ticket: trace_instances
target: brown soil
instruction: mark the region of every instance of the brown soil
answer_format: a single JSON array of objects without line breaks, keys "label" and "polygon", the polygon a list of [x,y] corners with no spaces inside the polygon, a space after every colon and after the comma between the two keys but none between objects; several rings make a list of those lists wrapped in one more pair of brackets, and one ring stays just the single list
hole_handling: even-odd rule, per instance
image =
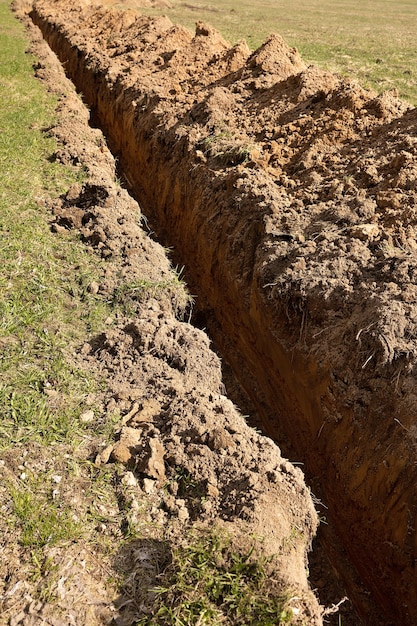
[{"label": "brown soil", "polygon": [[[0,623],[13,625],[114,624],[130,626],[152,609],[153,592],[173,546],[179,544],[188,528],[226,527],[237,548],[247,550],[258,536],[265,539],[255,550],[275,557],[268,569],[276,594],[286,593],[294,624],[322,624],[323,611],[308,585],[305,559],[319,520],[301,471],[284,459],[273,441],[250,428],[223,390],[220,359],[211,351],[208,336],[183,320],[189,306],[187,292],[176,279],[165,250],[149,237],[140,207],[115,180],[115,162],[100,131],[89,126],[89,114],[56,59],[20,6],[16,10],[27,23],[37,58],[36,74],[59,98],[57,125],[48,131],[57,139],[58,148],[53,157],[63,163],[86,168],[87,181],[73,186],[63,197],[51,203],[51,227],[58,237],[68,229],[76,229],[91,252],[106,259],[106,269],[99,282],[88,287],[99,298],[121,300],[126,312],[106,321],[104,331],[66,355],[77,365],[106,382],[106,389],[87,400],[94,409],[83,416],[92,429],[78,449],[56,449],[54,459],[39,445],[11,448],[1,455],[2,497],[5,483],[18,481],[21,474],[48,475],[58,498],[70,505],[76,519],[82,519],[95,509],[100,517],[97,533],[107,538],[113,549],[105,551],[90,537],[89,541],[44,549],[42,568],[33,575],[33,561],[17,543],[13,528],[7,524],[8,502],[2,507],[2,561],[0,567]],[[92,475],[118,463],[119,469],[112,493],[94,492]],[[121,417],[116,426],[116,441],[104,447],[105,438],[93,433],[115,414]],[[70,468],[73,455],[81,462],[77,475]],[[134,540],[126,540],[121,527],[130,527]],[[115,583],[122,570],[125,579],[121,591]]]},{"label": "brown soil", "polygon": [[[264,428],[279,441],[284,437],[305,466],[314,488],[328,508],[328,518],[356,571],[381,608],[384,617],[372,618],[363,596],[355,592],[354,576],[344,567],[341,573],[367,623],[417,624],[417,589],[415,584],[417,487],[416,472],[415,380],[417,300],[416,273],[416,113],[388,92],[379,96],[333,75],[309,66],[275,34],[252,55],[243,41],[232,48],[211,27],[198,23],[195,36],[164,18],[146,18],[132,11],[121,12],[67,1],[36,2],[32,17],[93,110],[119,158],[127,180],[161,238],[174,245],[179,259],[186,263],[198,305],[215,340],[262,416]],[[120,342],[106,336],[97,349],[105,363],[106,350]],[[137,350],[139,320],[127,341]]]}]

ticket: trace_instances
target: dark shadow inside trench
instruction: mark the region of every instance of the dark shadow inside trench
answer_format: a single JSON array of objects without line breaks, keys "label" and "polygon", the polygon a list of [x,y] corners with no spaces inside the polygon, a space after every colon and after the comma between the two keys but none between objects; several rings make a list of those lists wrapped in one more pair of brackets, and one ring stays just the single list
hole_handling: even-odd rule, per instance
[{"label": "dark shadow inside trench", "polygon": [[[343,550],[336,534],[329,525],[327,518],[327,508],[317,495],[320,488],[320,481],[310,479],[304,471],[304,464],[296,459],[296,453],[287,436],[283,435],[279,441],[275,440],[284,455],[288,458],[304,472],[305,479],[312,491],[316,509],[319,515],[321,522],[317,535],[313,542],[312,548],[308,556],[309,564],[309,582],[323,606],[330,607],[339,605],[337,611],[328,614],[325,619],[325,624],[332,626],[361,626],[362,622],[356,612],[352,603],[349,599],[341,577],[328,555],[329,548],[334,557],[339,560],[344,559],[344,567],[351,567],[347,556],[343,554]],[[264,431],[262,420],[249,396],[240,383],[231,366],[225,359],[223,354],[217,349],[216,342],[211,339],[210,327],[215,324],[215,320],[211,314],[198,309],[198,300],[194,310],[191,322],[196,326],[208,334],[212,342],[212,347],[217,353],[221,360],[222,366],[222,376],[225,387],[225,393],[238,409],[250,425],[268,436],[268,432]],[[358,590],[362,588],[361,581],[357,579]]]}]

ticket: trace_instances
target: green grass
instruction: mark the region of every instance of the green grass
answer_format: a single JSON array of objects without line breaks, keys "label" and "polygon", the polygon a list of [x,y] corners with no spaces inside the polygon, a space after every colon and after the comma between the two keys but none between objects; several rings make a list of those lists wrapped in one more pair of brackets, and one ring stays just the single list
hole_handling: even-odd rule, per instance
[{"label": "green grass", "polygon": [[222,167],[228,166],[232,166],[249,161],[251,153],[255,148],[255,144],[249,144],[234,136],[227,130],[222,130],[214,134],[210,134],[199,142],[197,146],[203,153],[207,157],[212,157],[214,162],[213,164],[217,164]]},{"label": "green grass", "polygon": [[171,300],[175,310],[179,318],[183,317],[186,311],[193,307],[193,297],[189,293],[186,285],[182,278],[183,269],[177,269],[171,271],[170,276],[166,279],[157,281],[153,281],[145,278],[130,282],[126,282],[116,289],[114,295],[114,304],[121,308],[125,314],[129,315],[137,309],[137,304],[150,297],[156,298],[167,297]]},{"label": "green grass", "polygon": [[[417,105],[417,50],[415,43],[417,36],[417,4],[415,0],[374,0],[370,2],[355,0],[266,0],[260,2],[221,0],[193,0],[189,3],[172,2],[172,8],[154,9],[138,7],[141,12],[148,14],[166,14],[175,22],[180,23],[193,30],[196,21],[201,20],[213,24],[231,44],[244,37],[253,50],[259,46],[272,31],[282,35],[289,45],[297,47],[305,61],[349,76],[379,91],[396,88],[402,97]],[[119,6],[135,6],[134,0],[129,0]]]},{"label": "green grass", "polygon": [[17,485],[10,485],[9,489],[12,505],[12,511],[14,515],[15,525],[18,531],[18,541],[24,547],[38,550],[47,545],[52,546],[64,541],[74,541],[82,535],[82,524],[73,519],[71,508],[63,505],[59,502],[54,500],[52,487],[47,490],[46,486],[50,481],[50,477],[41,474],[36,477],[32,475],[25,475],[23,480]]},{"label": "green grass", "polygon": [[137,623],[142,626],[180,626],[229,624],[230,625],[273,626],[292,622],[292,611],[285,607],[285,600],[273,587],[268,576],[269,560],[255,553],[256,541],[250,546],[243,549],[233,546],[231,539],[225,532],[215,529],[211,531],[200,529],[186,534],[182,543],[174,548],[172,555],[172,562],[162,576],[163,584],[155,590],[157,597],[153,616],[144,618]]},{"label": "green grass", "polygon": [[0,345],[0,448],[31,440],[41,440],[45,443],[70,439],[82,430],[77,419],[83,408],[83,400],[96,384],[90,377],[70,366],[64,355],[84,337],[98,328],[108,313],[108,305],[88,292],[87,285],[101,275],[100,262],[92,255],[70,234],[57,236],[50,232],[45,201],[49,196],[57,196],[83,175],[81,171],[62,167],[51,158],[56,147],[54,141],[41,129],[52,124],[56,99],[47,93],[33,75],[33,58],[25,53],[27,45],[21,24],[13,17],[7,3],[1,2],[0,7]]}]

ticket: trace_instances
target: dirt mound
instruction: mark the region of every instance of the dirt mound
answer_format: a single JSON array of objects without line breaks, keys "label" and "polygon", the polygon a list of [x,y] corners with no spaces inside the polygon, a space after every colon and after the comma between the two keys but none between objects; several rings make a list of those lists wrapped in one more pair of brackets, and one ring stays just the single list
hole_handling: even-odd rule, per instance
[{"label": "dirt mound", "polygon": [[[36,41],[37,73],[59,97],[58,122],[49,132],[59,141],[53,158],[67,164],[83,165],[88,179],[72,186],[66,194],[51,204],[51,227],[56,233],[76,228],[87,247],[107,261],[100,281],[89,285],[88,290],[107,300],[117,300],[124,313],[106,321],[104,332],[88,340],[71,357],[75,365],[107,382],[103,391],[91,400],[95,409],[83,417],[99,430],[94,415],[118,415],[116,443],[103,448],[98,437],[88,454],[94,456],[96,468],[113,462],[126,466],[115,489],[131,533],[142,540],[126,541],[114,558],[120,570],[121,563],[130,576],[119,599],[115,597],[107,555],[94,553],[94,547],[77,545],[49,550],[46,557],[51,571],[49,595],[40,602],[36,601],[36,580],[23,583],[26,572],[19,562],[18,547],[8,540],[3,547],[4,584],[1,595],[2,613],[12,624],[62,623],[62,615],[72,623],[95,624],[106,623],[131,624],[151,613],[161,568],[167,566],[163,559],[182,541],[189,528],[225,528],[238,546],[249,554],[252,543],[264,558],[276,555],[267,568],[274,594],[286,594],[286,607],[294,623],[322,624],[322,611],[308,585],[306,574],[306,554],[319,521],[301,471],[284,459],[275,444],[249,427],[230,400],[224,396],[219,358],[212,352],[208,336],[182,319],[189,314],[190,301],[187,291],[172,268],[164,249],[148,236],[145,219],[138,205],[115,180],[115,163],[99,130],[88,127],[89,114],[64,77],[60,65],[32,26],[32,38]],[[60,469],[60,497],[67,499],[75,516],[88,514],[82,509],[87,480]],[[120,512],[111,510],[105,497],[101,498],[102,531],[114,543],[120,538],[111,526]],[[0,468],[6,478],[14,474],[22,450],[6,453]],[[39,471],[39,450],[25,450],[25,471]],[[162,552],[156,546],[168,544]]]},{"label": "dirt mound", "polygon": [[329,516],[358,572],[385,612],[385,623],[414,623],[417,619],[417,596],[414,582],[416,494],[415,382],[417,302],[416,281],[416,113],[390,93],[377,95],[339,77],[308,66],[277,36],[271,36],[260,49],[251,54],[243,43],[231,48],[211,27],[199,24],[195,36],[164,18],[152,18],[63,2],[43,2],[36,3],[32,16],[93,109],[118,155],[127,177],[162,238],[171,243],[187,267],[210,330],[264,418],[265,428],[278,439],[285,432],[309,473],[329,509]]}]

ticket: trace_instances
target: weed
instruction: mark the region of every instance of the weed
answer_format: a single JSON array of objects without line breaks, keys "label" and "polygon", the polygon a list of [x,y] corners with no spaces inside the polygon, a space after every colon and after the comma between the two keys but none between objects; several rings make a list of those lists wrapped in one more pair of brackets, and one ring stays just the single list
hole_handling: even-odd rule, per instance
[{"label": "weed", "polygon": [[165,583],[155,590],[157,597],[153,616],[140,619],[138,623],[142,626],[200,624],[215,625],[220,623],[237,625],[246,624],[265,626],[288,623],[291,619],[291,611],[285,608],[285,600],[271,589],[267,573],[270,561],[255,554],[255,544],[243,551],[233,547],[231,539],[224,531],[214,530],[210,532],[199,529],[198,533],[190,532],[182,544],[173,549],[172,562],[163,576]]},{"label": "weed", "polygon": [[296,548],[300,541],[303,542],[304,540],[304,536],[303,531],[295,526],[294,525],[291,529],[289,536],[283,538],[282,547],[284,551],[287,550],[290,552]]},{"label": "weed", "polygon": [[52,572],[57,570],[57,566],[53,564],[51,557],[44,558],[41,556],[39,551],[31,551],[31,558],[33,567],[31,576],[31,580],[35,583],[45,578]]},{"label": "weed", "polygon": [[206,157],[211,157],[220,167],[232,167],[249,161],[254,147],[253,145],[233,137],[230,131],[221,131],[217,133],[209,135],[198,143],[197,148],[203,152]]},{"label": "weed", "polygon": [[178,492],[181,497],[195,490],[198,486],[198,481],[191,475],[189,471],[182,467],[176,467],[173,479],[178,483]]},{"label": "weed", "polygon": [[173,477],[173,484],[177,497],[187,500],[187,506],[190,511],[192,516],[196,514],[201,509],[201,505],[205,502],[207,495],[207,489],[203,481],[197,479],[183,467],[176,467],[174,476]]}]

